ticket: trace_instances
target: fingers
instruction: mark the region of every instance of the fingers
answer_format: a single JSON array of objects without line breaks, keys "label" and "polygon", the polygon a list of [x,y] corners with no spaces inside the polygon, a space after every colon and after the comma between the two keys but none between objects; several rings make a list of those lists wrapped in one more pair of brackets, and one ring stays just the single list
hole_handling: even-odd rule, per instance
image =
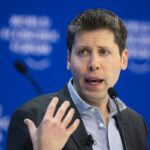
[{"label": "fingers", "polygon": [[[81,120],[77,119],[73,122],[73,125],[72,123],[69,127],[69,125],[72,120],[75,113],[75,112],[74,108],[71,108],[68,112],[65,117],[62,121],[61,123],[62,125],[61,126],[66,129],[68,136],[69,136],[76,130],[79,125],[80,121]],[[66,100],[59,109],[59,111],[57,113],[59,119],[63,117],[66,111],[69,106],[68,102]]]},{"label": "fingers", "polygon": [[[59,125],[64,128],[67,129],[68,133],[71,134],[75,131],[78,126],[80,122],[79,119],[76,119],[69,127],[69,125],[71,122],[73,118],[75,111],[73,108],[69,109],[69,110],[66,114],[66,112],[70,105],[69,101],[64,101],[57,111],[55,115],[54,117],[54,115],[56,108],[57,105],[59,100],[58,99],[57,97],[54,97],[48,106],[44,117],[43,120],[48,120],[46,119],[50,120],[48,119],[52,120],[50,121],[51,123],[54,122],[54,123]],[[29,126],[34,126],[32,121],[32,123],[26,123],[28,124],[32,124]]]},{"label": "fingers", "polygon": [[62,122],[63,126],[67,128],[72,119],[74,115],[75,111],[73,108],[71,108],[65,117]]},{"label": "fingers", "polygon": [[[64,101],[57,111],[56,110],[56,109],[58,102],[58,98],[56,97],[54,97],[51,101],[47,108],[46,112],[43,119],[37,129],[33,121],[29,119],[25,119],[24,122],[28,128],[33,146],[34,149],[54,149],[54,150],[58,149],[62,149],[70,136],[77,128],[78,127],[80,122],[79,119],[76,119],[72,124],[71,122],[73,118],[75,112],[76,111],[72,108],[68,110],[68,109],[70,105],[69,101]],[[55,111],[56,113],[54,116]]]},{"label": "fingers", "polygon": [[77,119],[73,122],[73,125],[72,123],[69,127],[69,125],[72,120],[75,113],[75,111],[72,107],[66,115],[62,122],[62,126],[67,129],[67,131],[69,136],[76,130],[79,125],[80,121],[81,120]]},{"label": "fingers", "polygon": [[31,136],[32,134],[36,129],[36,127],[33,121],[29,119],[25,119],[24,122],[27,126],[29,130],[30,134]]},{"label": "fingers", "polygon": [[59,108],[55,116],[55,118],[57,121],[61,121],[63,118],[66,112],[66,111],[68,108],[70,104],[69,101],[64,101],[64,102]]},{"label": "fingers", "polygon": [[72,125],[67,129],[68,134],[70,135],[76,130],[80,123],[80,120],[78,119],[76,119]]},{"label": "fingers", "polygon": [[51,117],[52,118],[54,114],[56,107],[58,103],[58,98],[56,97],[54,97],[48,106],[47,111],[46,109],[45,117]]},{"label": "fingers", "polygon": [[[59,101],[57,97],[54,97],[50,103],[47,109],[44,117],[47,118],[47,117],[50,118],[54,118],[54,113],[56,109],[56,107],[58,103],[58,101]],[[63,103],[59,108],[55,116],[55,118],[57,121],[61,121],[65,114],[67,109],[68,109],[69,105],[70,105],[69,101],[64,101]]]}]

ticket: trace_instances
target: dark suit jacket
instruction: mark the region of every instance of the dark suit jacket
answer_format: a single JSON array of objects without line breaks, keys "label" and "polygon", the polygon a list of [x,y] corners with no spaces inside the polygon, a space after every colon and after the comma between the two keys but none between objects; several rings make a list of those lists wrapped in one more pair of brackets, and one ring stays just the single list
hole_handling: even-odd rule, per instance
[{"label": "dark suit jacket", "polygon": [[[7,143],[7,150],[32,150],[32,141],[31,143],[29,132],[26,126],[23,121],[25,118],[29,118],[35,122],[36,126],[38,126],[42,120],[45,113],[46,109],[52,98],[52,97],[57,96],[60,98],[58,108],[64,100],[69,100],[72,108],[73,106],[76,110],[76,112],[72,121],[78,118],[81,120],[81,118],[78,111],[76,107],[72,101],[67,87],[64,88],[64,89],[57,93],[44,95],[36,98],[28,102],[18,109],[13,115],[11,119],[8,132]],[[122,114],[125,131],[126,141],[127,139],[128,150],[148,150],[147,141],[147,131],[143,118],[138,114],[129,108],[128,108],[121,112]],[[64,147],[63,150],[92,150],[92,146],[88,142],[88,135],[82,121],[81,121],[79,126],[75,132],[73,133]],[[116,122],[117,124],[117,120],[115,116]]]}]

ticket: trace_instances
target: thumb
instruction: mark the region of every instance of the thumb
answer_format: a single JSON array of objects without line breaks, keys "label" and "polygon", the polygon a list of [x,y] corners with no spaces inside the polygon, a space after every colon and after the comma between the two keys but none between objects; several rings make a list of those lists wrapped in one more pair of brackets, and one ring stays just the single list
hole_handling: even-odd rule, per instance
[{"label": "thumb", "polygon": [[29,119],[24,119],[24,122],[28,128],[30,133],[30,137],[32,135],[36,128],[36,127],[33,121]]}]

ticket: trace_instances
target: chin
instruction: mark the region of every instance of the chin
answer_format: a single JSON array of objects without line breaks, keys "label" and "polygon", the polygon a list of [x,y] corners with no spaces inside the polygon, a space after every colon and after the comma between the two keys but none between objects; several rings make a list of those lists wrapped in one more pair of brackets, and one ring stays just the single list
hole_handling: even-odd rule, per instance
[{"label": "chin", "polygon": [[93,106],[95,106],[99,107],[100,103],[104,100],[103,99],[96,97],[89,97],[83,100],[85,101],[85,102]]},{"label": "chin", "polygon": [[84,93],[82,97],[90,101],[92,100],[96,101],[100,101],[99,100],[104,98],[105,96],[105,94],[89,93]]}]

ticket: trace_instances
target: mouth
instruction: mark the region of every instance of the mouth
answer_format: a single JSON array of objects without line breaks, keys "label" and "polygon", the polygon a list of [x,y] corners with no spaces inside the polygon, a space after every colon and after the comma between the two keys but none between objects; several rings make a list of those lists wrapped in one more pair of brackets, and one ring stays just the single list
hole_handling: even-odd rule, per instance
[{"label": "mouth", "polygon": [[85,81],[88,85],[95,86],[99,85],[104,82],[104,79],[95,78],[91,77],[93,78],[85,78]]}]

